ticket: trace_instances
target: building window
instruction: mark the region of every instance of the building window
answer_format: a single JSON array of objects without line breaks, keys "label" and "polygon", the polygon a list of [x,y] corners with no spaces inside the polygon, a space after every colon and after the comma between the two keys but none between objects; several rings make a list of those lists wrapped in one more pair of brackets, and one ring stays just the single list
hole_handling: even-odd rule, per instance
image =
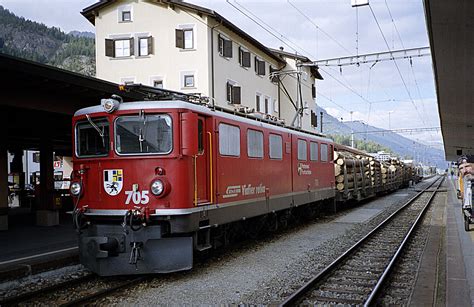
[{"label": "building window", "polygon": [[274,99],[273,102],[274,112],[278,113],[279,112],[279,108],[277,99]]},{"label": "building window", "polygon": [[193,87],[195,86],[194,79],[194,75],[184,75],[184,87]]},{"label": "building window", "polygon": [[131,20],[131,12],[129,11],[122,11],[122,20],[120,21],[125,22],[130,22]]},{"label": "building window", "polygon": [[256,57],[255,58],[255,71],[257,75],[261,75],[261,76],[265,75],[265,61],[261,60]]},{"label": "building window", "polygon": [[233,54],[232,45],[232,41],[228,39],[225,38],[219,34],[218,37],[218,51],[221,56],[228,58],[232,58]]},{"label": "building window", "polygon": [[318,159],[318,153],[319,149],[318,147],[318,143],[314,142],[310,142],[310,160],[313,161],[317,161]]},{"label": "building window", "polygon": [[326,144],[321,144],[321,161],[323,162],[327,162],[328,160],[328,145]]},{"label": "building window", "polygon": [[256,96],[256,110],[257,112],[261,112],[261,94],[257,93]]},{"label": "building window", "polygon": [[150,35],[150,37],[147,37],[139,38],[138,42],[138,46],[139,56],[145,56],[149,55],[153,53],[153,39]]},{"label": "building window", "polygon": [[132,14],[132,6],[130,5],[126,5],[118,7],[118,22],[132,22],[133,17]]},{"label": "building window", "polygon": [[311,112],[311,126],[313,127],[317,127],[317,118],[316,114],[312,109]]},{"label": "building window", "polygon": [[312,94],[312,98],[315,99],[316,97],[316,89],[315,84],[312,84],[311,86]]},{"label": "building window", "polygon": [[219,154],[226,156],[236,156],[236,157],[240,156],[240,128],[238,127],[222,123],[219,123]]},{"label": "building window", "polygon": [[251,65],[250,52],[249,52],[245,50],[241,47],[239,47],[239,64],[243,67],[247,68],[251,67]]},{"label": "building window", "polygon": [[307,115],[311,114],[309,112],[309,106],[307,101],[305,101],[304,104],[304,113]]},{"label": "building window", "polygon": [[269,137],[269,157],[272,159],[282,159],[282,138],[280,135],[270,134]]},{"label": "building window", "polygon": [[158,88],[164,89],[163,88],[163,80],[154,80],[153,83],[153,87]]},{"label": "building window", "polygon": [[132,38],[129,38],[125,39],[115,39],[117,40],[110,39],[106,39],[105,42],[105,46],[106,56],[111,57],[117,58],[122,57],[128,57],[133,55],[134,53],[134,39]]},{"label": "building window", "polygon": [[298,146],[298,150],[297,154],[298,160],[302,161],[306,161],[307,159],[307,142],[304,140],[298,139],[297,146]]},{"label": "building window", "polygon": [[126,85],[130,85],[135,83],[135,77],[123,77],[125,78],[121,78],[120,83],[121,84]]},{"label": "building window", "polygon": [[264,101],[265,113],[267,114],[271,114],[271,98],[267,96],[265,96]]},{"label": "building window", "polygon": [[175,30],[176,38],[176,47],[179,48],[187,50],[191,50],[195,49],[195,42],[194,27],[192,26],[190,27],[180,26],[183,27]]},{"label": "building window", "polygon": [[231,81],[228,81],[226,84],[226,94],[227,102],[230,104],[241,104],[241,87],[236,85],[236,83]]},{"label": "building window", "polygon": [[247,147],[248,157],[255,158],[263,158],[263,132],[255,130],[249,129],[247,131]]}]

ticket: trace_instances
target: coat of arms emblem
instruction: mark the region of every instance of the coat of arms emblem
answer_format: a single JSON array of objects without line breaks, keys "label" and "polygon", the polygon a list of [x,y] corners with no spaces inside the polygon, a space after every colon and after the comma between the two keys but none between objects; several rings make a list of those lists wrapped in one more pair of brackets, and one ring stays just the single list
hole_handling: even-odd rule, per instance
[{"label": "coat of arms emblem", "polygon": [[108,194],[112,196],[118,195],[121,191],[123,186],[123,170],[121,169],[114,169],[112,170],[104,170],[104,176],[103,183],[104,189],[107,193]]}]

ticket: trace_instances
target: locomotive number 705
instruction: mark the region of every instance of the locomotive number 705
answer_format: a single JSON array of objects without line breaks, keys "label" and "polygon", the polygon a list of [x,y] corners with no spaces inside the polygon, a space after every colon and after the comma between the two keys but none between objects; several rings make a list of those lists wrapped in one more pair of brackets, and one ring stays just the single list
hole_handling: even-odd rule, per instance
[{"label": "locomotive number 705", "polygon": [[148,197],[149,192],[148,190],[147,190],[140,191],[125,191],[125,193],[127,196],[125,203],[127,206],[131,202],[136,205],[140,204],[144,205],[148,203],[149,201],[149,195]]}]

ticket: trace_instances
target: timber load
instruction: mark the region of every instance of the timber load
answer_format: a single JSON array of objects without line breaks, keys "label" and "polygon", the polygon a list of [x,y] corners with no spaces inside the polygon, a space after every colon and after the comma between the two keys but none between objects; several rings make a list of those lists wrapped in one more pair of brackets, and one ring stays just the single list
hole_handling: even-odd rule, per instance
[{"label": "timber load", "polygon": [[379,161],[371,156],[362,154],[359,150],[353,152],[349,149],[343,148],[346,150],[338,150],[334,152],[335,183],[336,189],[337,199],[342,200],[355,199],[359,200],[373,196],[378,193],[382,192],[393,191],[404,186],[408,186],[410,180],[414,178],[415,168],[410,164],[406,164],[395,158],[388,161]]}]

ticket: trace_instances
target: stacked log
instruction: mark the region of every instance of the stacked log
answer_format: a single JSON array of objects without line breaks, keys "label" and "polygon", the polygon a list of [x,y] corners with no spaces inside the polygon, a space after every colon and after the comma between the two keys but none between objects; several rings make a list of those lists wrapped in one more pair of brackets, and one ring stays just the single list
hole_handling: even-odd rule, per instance
[{"label": "stacked log", "polygon": [[370,162],[367,157],[353,154],[349,152],[341,151],[336,151],[334,154],[334,160],[336,180],[336,188],[340,191],[347,189],[352,189],[371,186],[371,181]]},{"label": "stacked log", "polygon": [[381,165],[380,161],[376,160],[372,157],[370,159],[369,157],[370,163],[370,173],[371,183],[373,187],[380,187],[382,184],[382,178]]}]

